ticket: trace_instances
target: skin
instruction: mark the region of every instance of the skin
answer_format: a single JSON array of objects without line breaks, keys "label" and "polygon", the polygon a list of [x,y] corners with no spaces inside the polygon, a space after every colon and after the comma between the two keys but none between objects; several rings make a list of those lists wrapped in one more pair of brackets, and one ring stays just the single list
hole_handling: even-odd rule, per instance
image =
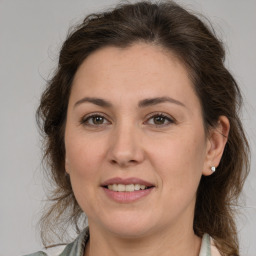
[{"label": "skin", "polygon": [[[101,255],[199,255],[201,239],[193,233],[193,222],[196,193],[201,176],[212,174],[210,166],[218,166],[227,139],[221,133],[227,136],[229,129],[229,123],[226,117],[221,116],[216,127],[205,134],[200,103],[186,69],[180,61],[170,52],[166,51],[160,47],[142,43],[137,43],[124,49],[113,47],[107,47],[96,51],[86,58],[76,73],[69,101],[65,134],[66,160],[66,170],[69,174],[75,196],[81,208],[87,214],[90,230],[90,240],[85,253],[90,256]],[[115,177],[136,177],[152,183],[155,187],[149,195],[131,203],[118,203],[107,197],[101,186],[102,182]],[[144,99],[166,96],[173,98],[175,102],[167,102],[140,108],[137,103]],[[103,107],[81,100],[85,97],[97,97],[110,102],[113,107]],[[96,120],[91,118],[85,122],[88,115],[93,113],[102,116]],[[159,112],[171,119],[157,119]]]}]

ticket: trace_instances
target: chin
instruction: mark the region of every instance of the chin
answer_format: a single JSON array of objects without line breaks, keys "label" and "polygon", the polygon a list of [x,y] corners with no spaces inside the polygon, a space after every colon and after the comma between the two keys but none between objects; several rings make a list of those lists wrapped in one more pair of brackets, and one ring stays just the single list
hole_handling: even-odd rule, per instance
[{"label": "chin", "polygon": [[149,235],[150,233],[151,228],[148,226],[147,227],[137,226],[134,224],[135,225],[131,225],[113,226],[109,227],[109,231],[121,238],[131,239],[140,238]]},{"label": "chin", "polygon": [[152,231],[154,226],[154,221],[151,215],[151,218],[147,218],[147,216],[141,216],[138,214],[125,214],[116,216],[112,215],[109,219],[101,220],[102,227],[103,225],[107,231],[114,234],[119,237],[128,238],[137,238],[149,235],[150,231]]}]

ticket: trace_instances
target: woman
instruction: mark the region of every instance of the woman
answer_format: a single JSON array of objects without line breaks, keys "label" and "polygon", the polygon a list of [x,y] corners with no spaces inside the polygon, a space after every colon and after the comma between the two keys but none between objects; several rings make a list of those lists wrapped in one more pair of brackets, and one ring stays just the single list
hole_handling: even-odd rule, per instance
[{"label": "woman", "polygon": [[[123,255],[189,255],[193,256],[228,255],[239,255],[239,249],[233,207],[236,203],[249,169],[248,157],[249,147],[238,114],[242,99],[238,86],[224,64],[224,50],[221,43],[207,26],[195,16],[173,2],[169,1],[156,4],[145,2],[119,5],[112,11],[89,15],[68,37],[61,49],[58,68],[42,97],[38,112],[38,120],[45,135],[45,154],[50,167],[50,174],[56,186],[51,198],[54,202],[42,219],[42,236],[45,243],[53,231],[60,237],[69,223],[74,224],[80,234],[74,242],[64,247],[58,255],[66,256]],[[88,228],[84,225],[85,214],[88,220]],[[46,255],[41,252],[32,255]]]}]

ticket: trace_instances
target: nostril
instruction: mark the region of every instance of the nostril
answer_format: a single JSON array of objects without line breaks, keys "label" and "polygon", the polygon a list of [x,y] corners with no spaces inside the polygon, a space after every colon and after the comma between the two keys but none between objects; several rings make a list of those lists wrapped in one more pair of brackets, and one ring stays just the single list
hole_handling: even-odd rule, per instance
[{"label": "nostril", "polygon": [[121,167],[125,167],[127,166],[136,164],[138,162],[135,160],[127,160],[129,161],[122,160],[118,161],[113,159],[109,162],[111,162],[111,164],[118,165]]}]

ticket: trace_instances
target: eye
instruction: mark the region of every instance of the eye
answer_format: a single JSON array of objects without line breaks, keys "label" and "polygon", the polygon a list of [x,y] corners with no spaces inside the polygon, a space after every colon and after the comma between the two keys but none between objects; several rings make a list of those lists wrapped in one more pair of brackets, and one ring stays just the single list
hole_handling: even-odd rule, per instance
[{"label": "eye", "polygon": [[109,123],[105,117],[103,115],[99,114],[91,114],[93,115],[86,116],[82,118],[80,122],[82,125],[91,126],[100,126],[105,125]]},{"label": "eye", "polygon": [[[80,121],[81,124],[87,126],[98,127],[109,124],[109,121],[107,121],[106,117],[101,114],[94,113],[94,114],[87,116],[83,117]],[[146,122],[147,122],[151,125],[158,127],[167,126],[173,123],[175,123],[174,119],[167,115],[162,113],[154,113],[148,118]]]},{"label": "eye", "polygon": [[157,127],[162,126],[167,126],[173,123],[175,123],[174,119],[169,116],[162,113],[159,113],[151,115],[149,119],[147,120],[151,120],[154,122],[148,122],[152,124],[150,125],[153,125]]}]

